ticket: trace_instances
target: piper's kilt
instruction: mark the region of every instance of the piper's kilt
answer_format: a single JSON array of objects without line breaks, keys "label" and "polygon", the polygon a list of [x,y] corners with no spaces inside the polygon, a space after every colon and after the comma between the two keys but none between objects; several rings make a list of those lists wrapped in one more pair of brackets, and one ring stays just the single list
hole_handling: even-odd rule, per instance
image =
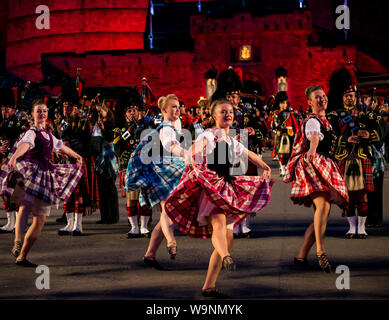
[{"label": "piper's kilt", "polygon": [[84,158],[82,164],[83,173],[81,178],[78,183],[74,192],[76,196],[82,196],[89,195],[89,194],[88,175],[86,163],[85,164]]},{"label": "piper's kilt", "polygon": [[145,205],[150,208],[162,201],[166,200],[172,191],[176,188],[185,169],[184,159],[179,157],[167,157],[161,158],[148,164],[143,164],[138,154],[134,153],[129,162],[128,165],[125,178],[125,189],[127,192],[136,190],[141,187],[141,195],[139,201],[141,207]]},{"label": "piper's kilt", "polygon": [[181,231],[194,238],[209,238],[212,234],[212,228],[209,224],[203,226],[199,225],[198,221],[200,197],[204,190],[207,197],[216,207],[218,211],[226,214],[227,218],[232,218],[236,226],[240,223],[250,214],[259,212],[269,203],[271,188],[274,182],[273,180],[268,182],[261,177],[255,176],[233,176],[231,182],[227,182],[224,177],[218,176],[216,172],[210,169],[205,165],[197,165],[191,168],[187,167],[178,186],[169,197],[166,202],[165,207],[166,212],[173,222],[179,226]]},{"label": "piper's kilt", "polygon": [[305,159],[306,153],[305,152],[297,156],[297,159],[293,158],[288,162],[287,169],[287,178],[284,179],[284,182],[292,181],[291,198],[294,203],[299,205],[312,206],[312,200],[310,195],[315,192],[330,192],[330,202],[336,204],[342,208],[347,204],[349,199],[345,181],[342,176],[336,163],[329,158],[317,153],[313,161],[309,162]]},{"label": "piper's kilt", "polygon": [[86,157],[85,158],[85,163],[87,168],[88,174],[88,182],[89,194],[92,205],[92,210],[94,211],[99,208],[99,200],[98,185],[96,172],[95,163],[95,157],[91,155]]},{"label": "piper's kilt", "polygon": [[[374,186],[374,182],[373,171],[372,162],[370,159],[366,158],[367,159],[360,159],[362,163],[362,167],[364,182],[364,187],[365,191],[369,191],[373,192],[375,188]],[[338,166],[339,164],[340,171],[343,176],[345,175],[345,166],[346,160],[340,160],[342,161],[338,161]]]}]

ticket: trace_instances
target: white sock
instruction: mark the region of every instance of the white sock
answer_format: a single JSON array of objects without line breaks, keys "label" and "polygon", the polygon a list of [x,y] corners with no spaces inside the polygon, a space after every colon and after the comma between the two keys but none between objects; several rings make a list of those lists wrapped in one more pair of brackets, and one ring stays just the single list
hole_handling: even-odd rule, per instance
[{"label": "white sock", "polygon": [[364,217],[358,216],[358,234],[362,234],[367,235],[365,228],[365,225],[367,217],[366,216]]},{"label": "white sock", "polygon": [[150,216],[140,216],[140,221],[141,225],[140,227],[140,231],[142,234],[150,232],[147,228],[148,223],[150,218]]},{"label": "white sock", "polygon": [[7,224],[1,227],[2,230],[7,231],[11,231],[15,228],[16,218],[16,212],[14,211],[10,211],[12,212],[7,212]]},{"label": "white sock", "polygon": [[357,228],[356,223],[356,216],[350,216],[352,217],[347,217],[347,219],[349,223],[349,229],[347,233],[354,234],[356,234],[357,233],[356,226]]},{"label": "white sock", "polygon": [[129,232],[131,234],[139,234],[139,231],[138,220],[137,216],[130,216],[132,217],[128,217],[128,219],[130,223],[132,228],[131,229]]},{"label": "white sock", "polygon": [[82,226],[83,213],[75,213],[75,219],[74,226],[72,230],[73,231],[77,231],[81,232],[83,231]]},{"label": "white sock", "polygon": [[72,231],[72,230],[74,226],[75,217],[73,216],[76,214],[72,213],[66,213],[67,223],[67,225],[59,230],[62,231],[68,231],[68,232]]},{"label": "white sock", "polygon": [[242,233],[247,233],[251,231],[250,227],[249,229],[250,220],[250,216],[248,216],[242,221],[241,225],[242,229]]}]

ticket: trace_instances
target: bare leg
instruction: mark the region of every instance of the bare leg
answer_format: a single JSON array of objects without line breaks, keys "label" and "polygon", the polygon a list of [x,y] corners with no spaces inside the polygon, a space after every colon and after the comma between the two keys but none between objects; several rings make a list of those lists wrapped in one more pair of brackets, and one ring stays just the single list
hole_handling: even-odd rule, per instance
[{"label": "bare leg", "polygon": [[151,234],[149,245],[145,255],[145,257],[149,259],[154,260],[157,251],[164,238],[164,237],[161,226],[161,222],[159,221],[155,227]]},{"label": "bare leg", "polygon": [[160,222],[162,230],[163,233],[166,238],[168,247],[172,247],[173,252],[171,253],[175,254],[176,252],[176,240],[174,236],[174,224],[171,220],[166,213],[165,208],[165,201],[161,201],[161,211]]},{"label": "bare leg", "polygon": [[299,259],[306,259],[310,250],[315,242],[315,234],[314,229],[314,225],[312,222],[306,230],[304,237],[303,243],[296,258]]},{"label": "bare leg", "polygon": [[328,200],[328,193],[319,193],[312,197],[316,208],[314,216],[314,230],[316,242],[317,252],[318,255],[325,253],[324,242],[324,237],[330,210],[330,204]]},{"label": "bare leg", "polygon": [[213,228],[212,235],[211,240],[212,238],[212,243],[217,252],[222,259],[226,256],[230,255],[229,253],[227,239],[226,217],[224,213],[220,213],[218,214],[214,214],[209,217],[209,220]]},{"label": "bare leg", "polygon": [[21,251],[19,256],[16,260],[20,261],[26,258],[33,245],[39,236],[44,225],[46,218],[46,216],[38,215],[34,215],[32,224],[28,230],[26,234],[24,243]]},{"label": "bare leg", "polygon": [[21,242],[22,240],[22,236],[27,224],[28,220],[29,212],[27,212],[27,211],[23,205],[22,204],[19,208],[19,211],[16,217],[15,234],[15,242]]},{"label": "bare leg", "polygon": [[[208,269],[208,270],[205,281],[203,285],[202,290],[206,290],[208,289],[215,288],[217,279],[222,267],[222,259],[215,249],[212,254],[210,258]],[[227,234],[228,250],[231,250],[233,243],[233,231],[229,229],[227,229]]]}]

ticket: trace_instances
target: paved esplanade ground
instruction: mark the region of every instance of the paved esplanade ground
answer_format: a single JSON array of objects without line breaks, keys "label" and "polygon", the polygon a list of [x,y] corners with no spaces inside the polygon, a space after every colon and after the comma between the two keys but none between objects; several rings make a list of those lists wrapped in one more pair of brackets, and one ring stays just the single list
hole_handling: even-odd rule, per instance
[{"label": "paved esplanade ground", "polygon": [[[58,236],[56,231],[63,226],[54,222],[63,212],[54,208],[41,235],[29,257],[32,262],[48,266],[50,271],[50,290],[38,290],[34,284],[38,276],[33,269],[16,267],[10,252],[14,236],[0,233],[0,298],[24,299],[201,299],[200,289],[205,277],[208,261],[212,248],[210,239],[192,239],[176,231],[178,247],[177,260],[170,260],[164,242],[157,255],[157,260],[170,271],[158,271],[142,265],[142,257],[148,245],[149,239],[127,239],[128,226],[124,198],[120,198],[120,223],[115,225],[97,225],[98,213],[84,219],[84,237]],[[348,228],[346,218],[342,218],[340,209],[336,208],[332,211],[326,235],[326,247],[332,266],[345,265],[350,268],[350,290],[338,290],[335,284],[338,273],[326,274],[318,270],[310,271],[298,271],[293,264],[293,258],[301,244],[305,229],[312,220],[312,209],[293,205],[289,197],[291,185],[281,182],[275,162],[271,162],[268,151],[264,161],[271,163],[275,180],[270,204],[252,220],[254,238],[235,240],[232,255],[237,265],[237,272],[232,274],[222,272],[217,285],[226,293],[237,299],[277,298],[298,299],[389,299],[389,196],[384,199],[384,229],[368,229],[369,236],[368,240],[348,240],[343,237]],[[389,187],[389,171],[385,172],[384,192],[388,195]],[[314,249],[307,258],[316,265]],[[153,226],[159,215],[154,214]],[[0,219],[0,224],[6,224],[6,219]],[[2,210],[1,217],[6,216]]]}]

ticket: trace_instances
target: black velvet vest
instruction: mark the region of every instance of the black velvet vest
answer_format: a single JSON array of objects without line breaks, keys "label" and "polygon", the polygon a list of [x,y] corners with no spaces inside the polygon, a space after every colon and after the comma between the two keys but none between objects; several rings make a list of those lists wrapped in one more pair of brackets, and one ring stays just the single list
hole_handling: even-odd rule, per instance
[{"label": "black velvet vest", "polygon": [[[322,123],[319,120],[320,124],[320,128],[321,132],[324,136],[323,140],[320,141],[316,150],[316,153],[320,154],[328,158],[332,158],[334,156],[336,140],[336,137],[333,130],[332,129],[328,130],[326,130]],[[309,148],[310,146],[310,141],[309,143]]]},{"label": "black velvet vest", "polygon": [[231,182],[234,178],[230,173],[233,166],[234,160],[234,153],[233,144],[232,140],[230,146],[226,141],[216,142],[216,146],[211,154],[207,155],[207,163],[208,161],[207,167],[212,170],[216,172],[220,177],[225,177],[226,181]]}]

